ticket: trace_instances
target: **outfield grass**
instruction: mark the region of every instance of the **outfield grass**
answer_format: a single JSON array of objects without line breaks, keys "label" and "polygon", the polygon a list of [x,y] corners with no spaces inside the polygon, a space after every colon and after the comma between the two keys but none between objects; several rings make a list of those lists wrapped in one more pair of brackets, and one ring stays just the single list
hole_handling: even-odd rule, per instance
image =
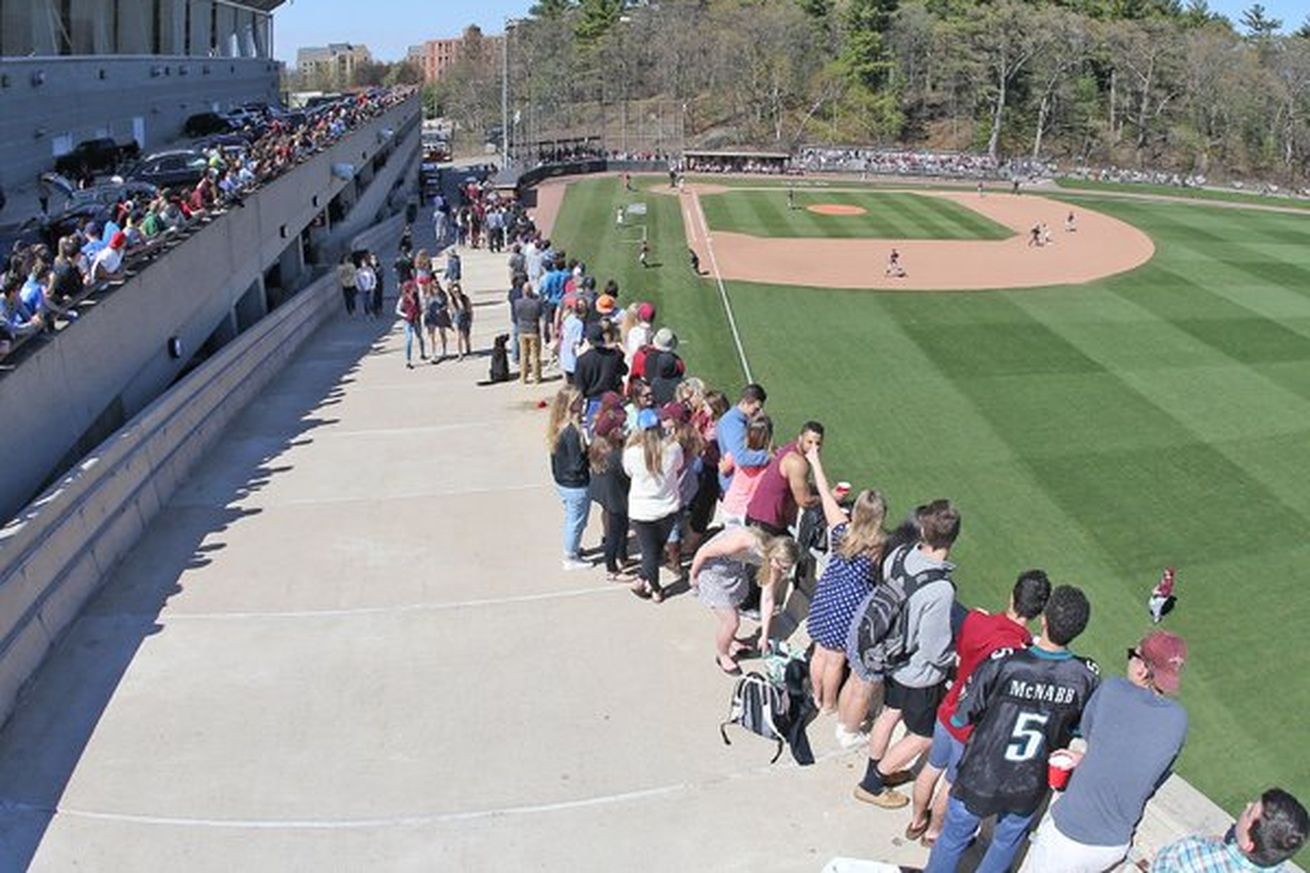
[{"label": "outfield grass", "polygon": [[1094,192],[1131,193],[1140,195],[1161,196],[1268,206],[1275,206],[1310,210],[1310,200],[1277,195],[1268,196],[1252,193],[1204,188],[1187,188],[1169,185],[1128,183],[1066,178],[1058,178],[1055,182],[1059,187],[1070,190]]},{"label": "outfield grass", "polygon": [[[1310,702],[1310,650],[1295,642],[1310,617],[1301,587],[1310,555],[1310,220],[1296,215],[1123,200],[1066,197],[1116,216],[1149,232],[1158,246],[1154,260],[1129,274],[1081,286],[992,293],[889,294],[731,283],[729,293],[755,376],[770,390],[769,408],[784,439],[807,417],[825,421],[830,475],[884,489],[897,516],[927,498],[949,496],[963,507],[963,533],[955,555],[962,601],[999,609],[1017,572],[1034,565],[1087,590],[1093,602],[1093,623],[1075,648],[1100,660],[1107,675],[1122,672],[1125,648],[1149,629],[1146,596],[1166,564],[1179,567],[1179,608],[1166,622],[1192,643],[1182,697],[1192,721],[1180,772],[1232,813],[1271,783],[1310,797],[1310,769],[1300,717]],[[658,268],[642,273],[632,252],[613,244],[612,211],[627,196],[608,178],[571,185],[555,236],[587,259],[600,277],[620,277],[626,299],[649,295],[683,337],[690,369],[732,393],[742,380],[714,284],[689,272],[676,198],[647,196]]]},{"label": "outfield grass", "polygon": [[[736,232],[762,237],[861,238],[891,239],[1000,240],[1013,236],[1011,230],[965,207],[946,199],[903,192],[793,191],[795,208],[788,208],[787,192],[775,190],[741,190],[701,195],[700,200],[710,230]],[[807,207],[827,204],[855,207],[866,211],[858,215],[825,215],[810,211]]]}]

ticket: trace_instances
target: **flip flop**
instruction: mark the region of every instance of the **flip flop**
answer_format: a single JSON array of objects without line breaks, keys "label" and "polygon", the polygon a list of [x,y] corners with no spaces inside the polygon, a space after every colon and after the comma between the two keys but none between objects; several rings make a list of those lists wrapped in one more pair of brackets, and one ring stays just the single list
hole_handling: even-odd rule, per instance
[{"label": "flip flop", "polygon": [[731,670],[724,668],[718,656],[715,656],[714,663],[724,674],[731,676],[738,676],[742,675],[742,671],[739,665],[734,664],[734,666]]},{"label": "flip flop", "polygon": [[629,588],[630,592],[636,597],[647,600],[651,599],[652,593],[645,587],[638,588]]},{"label": "flip flop", "polygon": [[916,827],[913,822],[907,825],[904,833],[907,840],[912,841],[919,840],[927,830],[930,824],[930,817],[926,817],[921,826]]}]

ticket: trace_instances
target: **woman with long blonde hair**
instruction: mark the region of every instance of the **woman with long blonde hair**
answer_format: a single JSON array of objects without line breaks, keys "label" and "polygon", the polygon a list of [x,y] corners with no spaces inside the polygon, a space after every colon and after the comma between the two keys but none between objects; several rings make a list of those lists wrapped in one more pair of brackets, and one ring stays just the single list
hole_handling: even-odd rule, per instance
[{"label": "woman with long blonde hair", "polygon": [[589,568],[590,564],[582,560],[580,555],[581,541],[588,519],[590,502],[589,490],[590,478],[590,466],[582,423],[582,395],[574,386],[564,386],[556,395],[552,402],[546,436],[553,478],[564,509],[563,538],[563,569],[570,570]]},{"label": "woman with long blonde hair", "polygon": [[[810,664],[811,683],[816,704],[823,713],[836,711],[846,661],[845,646],[847,633],[859,605],[880,581],[880,568],[887,538],[884,526],[887,508],[884,497],[877,490],[863,490],[856,497],[848,517],[829,485],[818,451],[812,451],[806,454],[813,472],[829,531],[829,559],[817,583],[807,622],[807,629],[815,645]],[[838,725],[839,740],[854,743],[853,739],[843,737],[844,728]]]},{"label": "woman with long blonde hair", "polygon": [[642,409],[636,417],[635,426],[622,455],[623,469],[630,478],[628,501],[628,514],[636,533],[641,552],[641,566],[639,578],[632,586],[633,593],[639,597],[652,599],[656,603],[663,601],[663,590],[659,582],[659,571],[664,548],[679,513],[679,472],[683,464],[683,452],[677,441],[665,436],[657,413],[651,409]]},{"label": "woman with long blonde hair", "polygon": [[728,675],[740,675],[741,671],[736,659],[753,651],[752,647],[736,637],[740,622],[740,607],[746,600],[751,584],[760,586],[760,624],[758,650],[767,650],[776,598],[781,587],[779,583],[786,579],[797,562],[798,546],[789,536],[773,537],[756,527],[728,527],[706,542],[697,551],[690,567],[690,583],[699,600],[711,609],[718,622],[715,637],[715,664]]}]

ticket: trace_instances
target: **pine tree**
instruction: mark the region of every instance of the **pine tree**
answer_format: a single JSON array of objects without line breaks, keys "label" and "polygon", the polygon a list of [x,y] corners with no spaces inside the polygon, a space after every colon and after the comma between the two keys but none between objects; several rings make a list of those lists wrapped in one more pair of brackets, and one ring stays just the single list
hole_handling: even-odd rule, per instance
[{"label": "pine tree", "polygon": [[1271,18],[1266,15],[1266,9],[1262,4],[1257,2],[1244,12],[1241,19],[1241,25],[1247,29],[1250,37],[1258,40],[1269,39],[1282,28],[1283,23],[1281,19]]},{"label": "pine tree", "polygon": [[871,91],[879,89],[887,84],[893,65],[893,58],[885,40],[898,4],[896,0],[850,0],[843,18],[847,32],[841,62],[850,77]]}]

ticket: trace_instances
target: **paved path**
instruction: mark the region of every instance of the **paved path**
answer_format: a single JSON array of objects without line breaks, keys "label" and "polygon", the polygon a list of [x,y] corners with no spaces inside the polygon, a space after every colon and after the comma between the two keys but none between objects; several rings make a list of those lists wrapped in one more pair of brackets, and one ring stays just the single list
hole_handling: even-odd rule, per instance
[{"label": "paved path", "polygon": [[[863,757],[836,754],[828,719],[810,731],[821,761],[811,768],[767,764],[772,747],[749,736],[727,749],[717,735],[732,683],[712,665],[711,617],[686,596],[655,607],[592,572],[559,571],[559,507],[549,479],[542,436],[549,387],[475,386],[487,373],[486,357],[405,370],[395,327],[339,318],[321,331],[258,399],[179,492],[52,658],[0,739],[0,869],[55,871],[412,871],[815,870],[837,853],[918,864],[924,850],[899,844],[907,814],[877,811],[849,799]],[[502,320],[502,259],[470,253],[464,267],[478,309],[476,347],[485,348]]]}]

